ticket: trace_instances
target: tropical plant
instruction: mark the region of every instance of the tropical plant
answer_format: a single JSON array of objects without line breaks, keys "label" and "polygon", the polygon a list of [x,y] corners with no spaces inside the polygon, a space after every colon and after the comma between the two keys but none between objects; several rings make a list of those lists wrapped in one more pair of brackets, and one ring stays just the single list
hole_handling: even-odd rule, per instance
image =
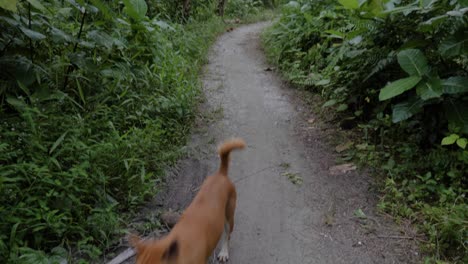
[{"label": "tropical plant", "polygon": [[[367,164],[373,164],[388,175],[388,180],[381,207],[397,215],[414,218],[429,237],[431,242],[429,247],[440,253],[437,257],[461,261],[466,255],[466,242],[457,234],[466,234],[467,226],[465,217],[468,211],[463,206],[467,194],[466,175],[468,168],[468,151],[464,148],[468,121],[468,20],[466,15],[468,3],[464,0],[452,1],[391,1],[359,0],[317,1],[288,1],[282,8],[282,16],[264,35],[264,43],[270,59],[278,64],[285,77],[293,83],[307,88],[322,95],[326,101],[322,106],[336,109],[336,117],[343,128],[358,127],[363,133],[364,142],[352,153]],[[453,222],[443,220],[443,214],[450,215]]]},{"label": "tropical plant", "polygon": [[193,1],[190,23],[182,24],[177,15],[168,12],[173,1],[126,0],[122,1],[80,0],[58,1],[22,0],[0,1],[0,114],[2,122],[0,131],[0,263],[56,263],[72,257],[69,252],[86,259],[97,257],[122,234],[127,220],[142,202],[160,188],[166,166],[174,162],[179,155],[192,119],[198,93],[198,70],[204,59],[209,43],[224,27],[221,21],[214,16],[214,7],[203,1]]}]

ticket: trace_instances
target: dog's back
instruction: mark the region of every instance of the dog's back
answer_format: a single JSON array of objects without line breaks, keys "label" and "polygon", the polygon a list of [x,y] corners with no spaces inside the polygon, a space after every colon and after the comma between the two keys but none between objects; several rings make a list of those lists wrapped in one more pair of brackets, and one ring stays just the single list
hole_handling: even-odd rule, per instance
[{"label": "dog's back", "polygon": [[[235,189],[233,184],[227,176],[229,165],[229,155],[232,150],[237,149],[241,149],[245,147],[245,142],[241,139],[233,139],[223,143],[218,149],[218,153],[220,157],[220,166],[218,172],[213,175],[207,177],[200,188],[198,193],[190,205],[185,211],[178,223],[174,228],[182,229],[180,232],[191,235],[190,241],[195,241],[200,240],[200,236],[207,238],[202,241],[206,244],[199,246],[206,248],[204,258],[207,260],[215,248],[222,234],[225,222],[224,222],[226,211],[223,209],[226,208],[230,197],[235,196]],[[195,249],[198,245],[191,245],[194,251],[199,251]]]},{"label": "dog's back", "polygon": [[136,238],[131,241],[137,250],[137,264],[144,264],[148,263],[155,264],[164,263],[173,264],[205,264],[212,253],[221,237],[227,220],[230,226],[229,235],[232,230],[233,224],[233,217],[236,199],[236,192],[233,184],[227,176],[229,164],[229,155],[232,150],[245,147],[245,142],[241,139],[233,139],[225,142],[217,149],[220,156],[220,166],[218,172],[206,178],[199,191],[192,202],[182,215],[178,222],[166,237],[158,241],[144,242]]}]

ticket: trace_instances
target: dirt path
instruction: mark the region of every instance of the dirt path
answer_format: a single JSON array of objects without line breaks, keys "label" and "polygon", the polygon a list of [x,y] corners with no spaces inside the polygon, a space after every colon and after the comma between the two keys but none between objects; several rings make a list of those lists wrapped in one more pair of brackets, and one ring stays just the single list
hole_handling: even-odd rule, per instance
[{"label": "dirt path", "polygon": [[[198,124],[198,128],[188,147],[188,157],[179,162],[177,171],[168,183],[168,191],[159,197],[165,207],[181,210],[188,205],[204,177],[214,172],[219,163],[215,153],[216,143],[233,136],[243,137],[249,145],[247,149],[233,154],[230,175],[236,186],[238,194],[235,228],[232,239],[230,264],[315,263],[411,263],[418,259],[413,241],[401,238],[402,234],[390,222],[375,215],[375,195],[369,189],[369,176],[356,172],[331,176],[328,169],[337,161],[322,139],[324,132],[307,123],[310,113],[298,97],[297,91],[287,88],[274,72],[265,70],[268,66],[260,46],[259,34],[267,22],[241,27],[220,37],[213,47],[204,76],[204,88],[206,99]],[[353,213],[360,208],[366,215],[366,219],[360,220]]]}]

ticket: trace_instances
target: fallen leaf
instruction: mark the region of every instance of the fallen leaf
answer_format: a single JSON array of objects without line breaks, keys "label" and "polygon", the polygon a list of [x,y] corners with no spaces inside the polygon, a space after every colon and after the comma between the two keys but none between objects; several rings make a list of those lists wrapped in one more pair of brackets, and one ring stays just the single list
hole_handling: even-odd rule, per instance
[{"label": "fallen leaf", "polygon": [[346,143],[336,146],[335,151],[339,153],[340,153],[351,148],[352,147],[354,143],[350,141],[346,142]]},{"label": "fallen leaf", "polygon": [[360,144],[356,145],[356,148],[359,150],[366,150],[368,146],[367,143],[362,143],[364,144]]},{"label": "fallen leaf", "polygon": [[362,219],[367,219],[367,217],[363,211],[361,210],[363,209],[358,208],[360,209],[355,210],[354,215],[359,218]]},{"label": "fallen leaf", "polygon": [[329,170],[329,171],[331,175],[335,175],[346,174],[346,173],[357,169],[356,165],[355,165],[352,163],[346,163],[344,164],[338,165],[330,167]]}]

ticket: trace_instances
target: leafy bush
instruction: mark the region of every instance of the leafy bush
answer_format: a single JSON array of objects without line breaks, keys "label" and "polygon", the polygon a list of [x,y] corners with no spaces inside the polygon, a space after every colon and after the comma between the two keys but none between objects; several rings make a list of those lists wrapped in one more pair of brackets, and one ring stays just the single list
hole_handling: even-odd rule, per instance
[{"label": "leafy bush", "polygon": [[260,1],[254,0],[230,0],[232,1],[227,1],[226,10],[226,14],[234,17],[238,17],[241,18],[248,14],[253,13],[253,14],[258,13],[263,5]]},{"label": "leafy bush", "polygon": [[210,19],[213,15],[214,11],[216,8],[219,0],[182,0],[178,1],[164,0],[151,0],[153,1],[146,1],[152,3],[148,5],[148,16],[155,16],[165,20],[169,20],[175,22],[185,22],[190,23],[190,21],[205,21]]},{"label": "leafy bush", "polygon": [[287,79],[321,94],[327,100],[323,107],[334,107],[343,127],[358,126],[364,133],[365,143],[358,145],[355,153],[364,163],[387,164],[384,169],[389,178],[382,207],[396,214],[414,218],[429,235],[432,244],[443,257],[457,261],[466,257],[467,215],[466,199],[467,191],[468,152],[466,148],[468,131],[468,50],[466,45],[468,38],[467,2],[463,0],[455,1],[378,1],[370,0],[308,1],[291,1],[283,6],[281,19],[264,34],[264,41],[270,58],[277,63]]},{"label": "leafy bush", "polygon": [[190,24],[182,25],[170,21],[164,8],[169,8],[171,1],[153,1],[149,8],[144,0],[104,1],[46,1],[29,0],[25,1],[4,1],[0,3],[0,112],[1,120],[0,139],[0,263],[31,263],[52,261],[66,257],[69,248],[76,248],[81,256],[96,257],[115,240],[116,235],[121,234],[127,214],[159,188],[165,166],[175,160],[183,143],[192,118],[198,92],[198,71],[211,39],[223,29],[222,22],[213,16],[208,4],[195,1],[194,17]]},{"label": "leafy bush", "polygon": [[[213,11],[218,9],[222,0],[184,0],[179,1],[157,0],[153,2],[150,8],[150,13],[154,13],[156,15],[162,16],[169,20],[190,23],[191,19],[198,21],[203,21],[211,18]],[[265,7],[273,7],[273,3],[269,0],[259,1],[261,0],[231,0],[227,1],[225,0],[225,10],[224,14],[228,17],[242,18],[247,15],[252,14],[257,14]]]}]

